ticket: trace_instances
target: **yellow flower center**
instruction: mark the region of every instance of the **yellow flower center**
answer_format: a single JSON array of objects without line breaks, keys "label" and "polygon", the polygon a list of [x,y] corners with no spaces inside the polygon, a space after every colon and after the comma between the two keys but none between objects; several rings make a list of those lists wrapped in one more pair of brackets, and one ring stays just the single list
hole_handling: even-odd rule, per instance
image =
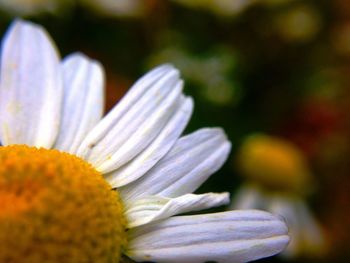
[{"label": "yellow flower center", "polygon": [[126,244],[125,225],[125,220],[123,216],[123,208],[117,192],[112,190],[110,186],[98,172],[90,164],[75,156],[55,150],[40,149],[19,145],[0,147],[0,262],[18,263],[22,262],[33,263],[43,262],[58,263],[78,263],[82,262],[105,263],[119,262],[122,248]]},{"label": "yellow flower center", "polygon": [[303,155],[293,144],[278,138],[258,134],[250,137],[245,141],[239,153],[238,158],[240,168],[243,173],[252,180],[272,190],[299,192],[306,192],[311,182],[311,178],[307,163]]}]

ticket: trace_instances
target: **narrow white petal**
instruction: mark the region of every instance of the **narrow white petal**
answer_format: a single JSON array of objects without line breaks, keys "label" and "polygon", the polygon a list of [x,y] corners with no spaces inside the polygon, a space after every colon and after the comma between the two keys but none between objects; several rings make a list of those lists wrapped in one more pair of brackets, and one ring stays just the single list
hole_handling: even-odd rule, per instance
[{"label": "narrow white petal", "polygon": [[93,128],[102,117],[104,104],[104,72],[102,67],[98,62],[91,60],[82,54],[73,54],[64,59],[62,64],[63,74],[64,93],[63,104],[63,110],[61,122],[61,129],[54,148],[74,154],[87,133]]},{"label": "narrow white petal", "polygon": [[191,98],[183,98],[178,109],[154,141],[150,145],[131,161],[119,169],[105,176],[112,187],[120,187],[134,181],[144,175],[148,171],[169,151],[181,134],[189,121],[193,108],[193,102]]},{"label": "narrow white petal", "polygon": [[180,139],[177,142],[167,155],[162,159],[147,173],[136,181],[118,189],[125,200],[132,199],[137,199],[147,195],[160,195],[168,197],[176,197],[185,194],[194,192],[207,178],[221,167],[227,158],[230,149],[230,145],[224,133],[221,129],[215,128],[210,129],[206,128],[195,132]]},{"label": "narrow white petal", "polygon": [[178,216],[134,228],[129,231],[129,244],[126,251],[127,255],[134,260],[139,261],[170,262],[195,263],[200,263],[208,261],[214,261],[222,263],[245,262],[273,255],[282,251],[289,242],[288,230],[284,221],[266,212],[254,210],[248,210],[244,211],[234,211],[221,213],[189,216]]},{"label": "narrow white petal", "polygon": [[45,30],[41,27],[32,23],[20,20],[16,20],[9,28],[3,40],[2,47],[1,61],[0,100],[0,134],[1,140],[4,145],[13,144],[25,144],[33,146],[50,148],[53,144],[59,130],[59,126],[62,96],[62,84],[61,73],[59,63],[59,56],[53,42]]},{"label": "narrow white petal", "polygon": [[130,203],[131,204],[126,204],[125,214],[127,218],[128,228],[131,228],[149,223],[158,220],[167,218],[179,214],[193,211],[197,211],[214,207],[224,205],[229,203],[229,193],[223,193],[219,194],[215,193],[208,193],[199,195],[192,194],[188,194],[175,198],[169,198],[158,196],[148,196]]},{"label": "narrow white petal", "polygon": [[[123,98],[100,122],[87,136],[78,150],[78,155],[86,159],[95,149],[99,142],[105,139],[106,136],[110,134],[114,135],[115,131],[119,131],[127,127],[120,127],[119,123],[128,112],[129,114],[130,109],[135,108],[134,105],[138,105],[139,108],[145,107],[154,100],[153,97],[149,96],[145,98],[146,94],[150,95],[156,93],[161,86],[155,84],[163,79],[163,84],[165,79],[169,81],[170,78],[173,83],[178,77],[179,73],[172,66],[164,65],[153,70],[144,76],[134,84]],[[168,90],[169,86],[163,88]],[[140,101],[143,103],[141,107]]]},{"label": "narrow white petal", "polygon": [[[147,147],[159,134],[181,103],[182,82],[178,82],[174,88],[164,100],[158,104],[156,109],[148,116],[140,116],[132,121],[140,119],[141,123],[136,127],[135,131],[129,130],[131,127],[131,123],[123,125],[125,133],[124,132],[124,140],[122,140],[123,134],[118,134],[118,136],[111,140],[106,139],[106,142],[113,143],[118,139],[121,141],[121,145],[110,147],[108,154],[102,157],[98,156],[99,158],[96,160],[88,158],[90,162],[95,164],[98,171],[105,173],[110,172],[121,167],[125,164],[130,161]],[[106,148],[107,144],[105,144]]]},{"label": "narrow white petal", "polygon": [[135,84],[128,94],[122,100],[90,133],[84,141],[78,151],[78,155],[83,157],[95,166],[100,171],[104,173],[110,172],[122,166],[128,162],[138,154],[145,149],[148,144],[152,142],[162,129],[177,108],[181,98],[182,82],[179,78],[179,74],[177,70],[169,66],[164,66],[155,70],[148,74]]},{"label": "narrow white petal", "polygon": [[238,190],[233,199],[232,204],[230,208],[233,210],[234,209],[262,209],[262,210],[266,209],[267,203],[267,201],[264,195],[263,195],[258,187],[251,185],[245,185]]}]

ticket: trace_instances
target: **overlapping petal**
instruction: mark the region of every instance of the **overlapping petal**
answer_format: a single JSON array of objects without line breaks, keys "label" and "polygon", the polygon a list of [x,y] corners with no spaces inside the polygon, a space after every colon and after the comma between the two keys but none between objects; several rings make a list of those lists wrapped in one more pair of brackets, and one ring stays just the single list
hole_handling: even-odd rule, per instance
[{"label": "overlapping petal", "polygon": [[179,78],[179,74],[177,70],[170,66],[165,65],[150,72],[134,85],[128,93],[122,100],[87,136],[78,151],[78,155],[84,158],[95,166],[100,171],[104,173],[110,172],[119,168],[130,161],[146,148],[156,137],[169,120],[181,103],[182,97],[181,93],[183,84]]},{"label": "overlapping petal", "polygon": [[98,62],[91,60],[82,54],[79,53],[68,56],[62,63],[63,74],[64,92],[63,107],[62,111],[61,128],[55,146],[56,149],[74,154],[88,132],[101,120],[104,106],[104,72],[102,67]]},{"label": "overlapping petal", "polygon": [[147,173],[141,178],[130,184],[118,189],[125,200],[138,199],[148,195],[159,195],[169,197],[177,197],[181,195],[194,192],[208,177],[220,168],[227,158],[230,150],[230,144],[222,130],[218,128],[205,128],[179,139],[169,153],[162,159]]},{"label": "overlapping petal", "polygon": [[185,128],[191,116],[193,108],[193,102],[192,98],[188,97],[187,98],[183,97],[176,111],[165,126],[154,140],[139,154],[129,162],[119,169],[106,175],[106,180],[110,183],[112,187],[120,187],[134,181],[144,175],[148,171],[170,150]]},{"label": "overlapping petal", "polygon": [[138,200],[126,204],[126,208],[125,212],[127,219],[129,229],[130,228],[146,224],[158,220],[167,218],[179,214],[193,211],[197,211],[214,207],[224,205],[229,203],[229,193],[223,193],[218,194],[214,193],[208,193],[199,195],[191,194],[184,195],[176,198],[169,198],[158,196],[148,196]]}]

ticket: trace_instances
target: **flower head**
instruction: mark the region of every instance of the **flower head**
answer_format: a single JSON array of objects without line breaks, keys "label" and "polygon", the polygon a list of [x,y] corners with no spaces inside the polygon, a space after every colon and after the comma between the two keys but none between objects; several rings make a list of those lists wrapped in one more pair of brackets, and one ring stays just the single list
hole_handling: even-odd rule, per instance
[{"label": "flower head", "polygon": [[262,134],[255,134],[248,137],[244,142],[238,154],[238,164],[240,169],[245,176],[252,181],[257,182],[267,188],[278,190],[287,191],[303,192],[308,188],[311,178],[309,169],[305,157],[299,149],[291,143],[285,140],[275,137]]},{"label": "flower head", "polygon": [[241,172],[247,177],[248,181],[244,186],[240,188],[231,207],[233,209],[263,209],[282,216],[286,219],[287,223],[290,228],[291,241],[284,253],[284,255],[295,257],[301,255],[310,255],[314,256],[322,254],[325,249],[325,241],[322,230],[301,196],[308,192],[311,184],[311,174],[308,167],[306,159],[303,154],[296,146],[289,142],[280,138],[261,134],[256,134],[247,138],[243,143],[238,155],[238,161]]},{"label": "flower head", "polygon": [[192,194],[208,177],[222,166],[230,150],[230,144],[221,128],[204,128],[187,135],[180,137],[190,117],[194,102],[182,92],[183,82],[180,78],[178,70],[170,65],[163,65],[153,70],[137,81],[126,95],[106,116],[102,118],[104,74],[100,64],[79,53],[71,55],[61,61],[52,41],[44,29],[32,23],[16,20],[3,38],[0,87],[0,138],[3,145],[0,149],[0,201],[3,207],[0,213],[0,242],[7,245],[0,250],[0,262],[22,262],[23,257],[29,262],[119,262],[122,252],[137,261],[174,262],[243,262],[269,256],[280,252],[289,241],[287,228],[283,220],[268,213],[260,211],[241,211],[185,216],[175,215],[227,204],[229,200],[228,193]]}]

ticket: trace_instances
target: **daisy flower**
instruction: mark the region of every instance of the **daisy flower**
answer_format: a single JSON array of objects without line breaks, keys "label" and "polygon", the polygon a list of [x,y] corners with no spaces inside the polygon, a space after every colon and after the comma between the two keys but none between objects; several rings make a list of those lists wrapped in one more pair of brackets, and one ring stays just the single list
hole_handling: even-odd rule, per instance
[{"label": "daisy flower", "polygon": [[284,220],[267,212],[252,210],[193,215],[176,215],[227,204],[229,200],[228,193],[209,193],[197,195],[193,193],[208,177],[222,166],[230,150],[230,144],[221,128],[205,128],[181,137],[193,109],[193,100],[182,92],[183,82],[180,78],[178,70],[170,65],[163,65],[153,70],[137,81],[120,102],[102,119],[104,75],[102,65],[78,53],[70,55],[61,61],[52,41],[44,29],[32,23],[16,20],[3,38],[1,60],[0,105],[0,136],[2,145],[0,149],[0,262],[120,262],[122,254],[136,261],[173,262],[243,262],[273,255],[281,251],[287,245],[289,238]]},{"label": "daisy flower", "polygon": [[324,236],[318,223],[307,206],[303,198],[310,190],[313,184],[311,174],[303,154],[296,146],[289,142],[279,138],[262,134],[255,134],[247,138],[243,143],[238,155],[238,162],[241,172],[248,178],[248,182],[240,188],[233,201],[231,209],[263,209],[282,216],[285,218],[290,229],[291,241],[287,248],[282,254],[289,257],[322,255],[326,247]]}]

